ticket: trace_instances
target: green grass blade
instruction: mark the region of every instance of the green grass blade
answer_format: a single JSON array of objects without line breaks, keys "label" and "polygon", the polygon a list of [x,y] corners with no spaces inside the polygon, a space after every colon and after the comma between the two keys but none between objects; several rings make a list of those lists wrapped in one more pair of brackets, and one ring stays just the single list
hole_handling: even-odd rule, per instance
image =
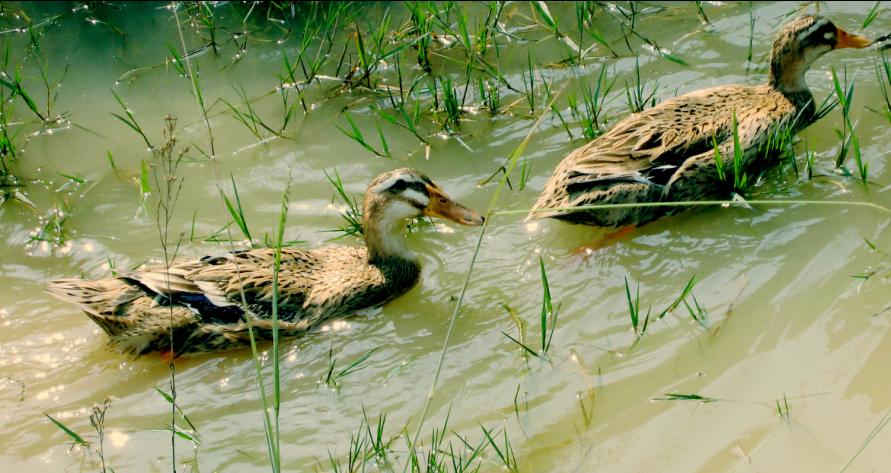
[{"label": "green grass blade", "polygon": [[77,444],[85,446],[89,444],[82,437],[64,424],[60,421],[54,418],[48,414],[44,413],[45,416],[54,424],[67,435]]}]

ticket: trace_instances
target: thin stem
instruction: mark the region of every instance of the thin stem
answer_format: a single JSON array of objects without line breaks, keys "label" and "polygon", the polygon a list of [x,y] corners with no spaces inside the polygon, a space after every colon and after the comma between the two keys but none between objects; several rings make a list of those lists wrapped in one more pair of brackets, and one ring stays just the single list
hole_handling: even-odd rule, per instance
[{"label": "thin stem", "polygon": [[[273,436],[278,437],[277,432],[273,433],[271,420],[269,414],[268,403],[265,386],[262,376],[262,368],[260,362],[253,325],[253,316],[248,307],[239,263],[237,258],[233,258],[237,277],[242,309],[248,329],[251,347],[264,415],[264,421],[266,428],[267,447],[273,472],[280,472],[278,452],[276,448],[277,442],[273,441]],[[174,13],[178,27],[185,60],[189,75],[192,79],[193,93],[197,104],[201,110],[204,118],[210,140],[211,162],[214,172],[217,189],[222,194],[222,189],[220,173],[215,157],[214,140],[206,109],[202,100],[186,49],[178,14],[177,8],[174,8]],[[230,227],[227,224],[226,229],[230,250],[234,253],[235,249]],[[221,199],[220,204],[224,214],[226,214],[225,204]],[[253,4],[248,14],[254,9]]]},{"label": "thin stem", "polygon": [[[523,140],[510,156],[510,161],[504,174],[500,180],[490,200],[486,214],[487,218],[481,227],[477,242],[467,272],[462,288],[450,319],[449,325],[443,343],[435,372],[413,440],[411,445],[416,445],[418,440],[440,377],[446,354],[450,341],[452,331],[463,303],[464,297],[470,281],[483,237],[489,221],[488,217],[495,214],[494,208],[498,201],[500,193],[507,181],[510,174],[515,168],[519,158],[523,153],[532,136],[539,126],[547,112],[565,88],[565,84],[553,97],[548,106],[543,108],[541,113]],[[404,471],[407,471],[408,463],[406,463]]]},{"label": "thin stem", "polygon": [[[656,207],[664,206],[673,207],[715,206],[717,205],[738,206],[743,202],[738,201],[710,200],[707,201],[648,202],[615,204],[596,204],[573,207],[554,207],[530,209],[521,209],[494,211],[491,215],[502,215],[523,214],[567,210],[571,211],[584,210],[614,209],[629,208]],[[754,205],[813,205],[863,207],[871,208],[891,214],[891,209],[871,202],[855,201],[850,202],[838,201],[794,200],[747,200],[743,203]]]}]

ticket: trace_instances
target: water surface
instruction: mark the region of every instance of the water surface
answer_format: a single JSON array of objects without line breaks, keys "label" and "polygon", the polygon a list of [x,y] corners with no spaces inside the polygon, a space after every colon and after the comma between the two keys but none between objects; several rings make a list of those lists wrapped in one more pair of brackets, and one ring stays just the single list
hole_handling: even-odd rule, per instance
[{"label": "water surface", "polygon": [[[60,277],[98,278],[163,257],[155,217],[156,190],[143,197],[139,183],[143,165],[156,161],[141,138],[110,113],[123,114],[111,91],[118,93],[152,141],[160,144],[164,115],[176,116],[179,144],[190,149],[176,175],[183,182],[170,233],[185,236],[180,255],[219,254],[248,244],[235,225],[230,245],[221,229],[231,220],[217,189],[230,193],[233,175],[250,228],[259,245],[276,221],[283,191],[290,199],[286,237],[312,247],[329,244],[343,209],[326,177],[337,170],[348,192],[359,196],[374,175],[403,165],[422,169],[462,204],[485,210],[497,184],[478,184],[497,170],[525,137],[547,100],[545,89],[563,92],[555,103],[574,138],[549,111],[523,154],[531,172],[521,191],[517,172],[496,206],[500,210],[531,208],[549,173],[567,153],[586,142],[567,100],[596,79],[603,64],[616,82],[604,105],[608,126],[628,114],[623,87],[633,79],[636,55],[648,89],[658,79],[657,100],[720,83],[760,83],[775,31],[798,3],[754,4],[753,61],[748,63],[750,11],[747,3],[704,3],[710,24],[702,23],[694,5],[639,4],[634,28],[690,66],[662,58],[634,35],[624,44],[620,4],[595,7],[596,26],[621,58],[596,45],[580,64],[565,64],[569,51],[528,3],[509,3],[500,16],[498,65],[512,89],[500,85],[502,114],[468,109],[456,134],[443,133],[443,114],[430,114],[431,95],[418,91],[422,112],[418,127],[428,146],[372,109],[393,112],[387,94],[346,88],[326,78],[305,87],[308,114],[300,106],[279,138],[261,128],[259,140],[220,99],[245,112],[235,88],[243,89],[257,115],[278,127],[285,112],[277,88],[285,81],[282,54],[295,59],[306,22],[263,9],[221,2],[209,6],[220,26],[218,55],[208,48],[191,58],[209,114],[216,159],[211,163],[207,129],[189,81],[170,61],[170,47],[182,54],[175,14],[179,16],[188,50],[207,44],[208,30],[191,22],[197,13],[158,4],[78,5],[8,5],[3,29],[27,24],[14,13],[19,7],[35,22],[59,14],[40,35],[39,52],[24,56],[29,33],[4,32],[0,39],[10,43],[10,74],[19,65],[41,108],[46,101],[36,56],[43,59],[52,78],[68,68],[52,109],[69,117],[43,134],[20,99],[15,100],[18,157],[12,165],[35,209],[11,200],[0,207],[0,341],[0,459],[22,471],[97,471],[100,457],[91,449],[69,447],[68,438],[43,415],[50,414],[86,437],[90,432],[89,409],[108,398],[104,458],[116,471],[171,471],[170,406],[153,388],[169,391],[169,367],[156,356],[132,359],[107,349],[104,334],[75,308],[43,293],[47,280]],[[448,430],[479,443],[481,427],[507,432],[521,471],[687,472],[838,471],[891,409],[888,273],[889,214],[861,207],[794,205],[700,209],[650,223],[586,254],[575,251],[604,237],[607,231],[546,220],[528,226],[521,215],[495,216],[486,231],[422,434],[424,445],[448,417]],[[478,236],[476,229],[437,223],[407,236],[424,267],[421,284],[385,307],[342,319],[282,346],[282,464],[287,471],[328,470],[330,456],[344,461],[366,411],[372,422],[386,412],[388,437],[416,428]],[[820,58],[807,78],[819,101],[833,92],[830,67],[857,82],[851,113],[871,182],[865,191],[851,156],[846,163],[855,175],[847,178],[834,170],[843,118],[838,109],[800,135],[797,177],[788,165],[756,185],[750,198],[872,202],[889,207],[887,128],[873,50],[844,50]],[[251,351],[243,350],[176,361],[177,401],[197,428],[198,446],[178,438],[175,463],[183,471],[267,471],[265,435]],[[393,32],[410,24],[403,4],[363,7],[337,30],[323,76],[333,76],[343,48],[347,65],[356,63],[355,25],[370,36],[388,8]],[[542,293],[538,259],[543,260],[559,316],[547,361],[529,358],[501,332],[519,336],[511,311],[526,322],[526,341],[537,347]],[[695,275],[694,298],[707,310],[707,322],[696,323],[683,305],[651,324],[638,341],[630,322],[624,282],[639,288],[641,312],[660,313]],[[859,32],[873,2],[824,2],[819,11],[849,31]],[[432,55],[433,73],[451,77],[463,94],[465,56],[459,43]],[[881,431],[848,471],[886,471],[889,431]],[[343,379],[337,391],[323,383],[331,352],[340,366],[377,347],[366,367]],[[386,136],[392,158],[376,157],[337,128],[349,129],[345,110],[374,147],[381,149],[376,127]],[[573,5],[550,5],[559,27],[578,43]],[[68,209],[62,233],[33,241],[54,209]],[[536,66],[534,114],[523,95],[529,56]],[[891,19],[882,5],[864,34],[887,34]],[[381,61],[377,85],[395,84],[395,59]],[[406,78],[421,75],[411,48],[398,59]],[[467,6],[472,35],[486,17],[482,5]],[[669,393],[698,394],[718,401],[656,401]],[[483,472],[503,469],[493,449],[482,453]],[[805,148],[816,152],[814,178],[805,175]],[[482,104],[474,78],[465,105]],[[394,458],[405,458],[405,441],[393,443]],[[788,419],[778,414],[777,404],[788,405]]]}]

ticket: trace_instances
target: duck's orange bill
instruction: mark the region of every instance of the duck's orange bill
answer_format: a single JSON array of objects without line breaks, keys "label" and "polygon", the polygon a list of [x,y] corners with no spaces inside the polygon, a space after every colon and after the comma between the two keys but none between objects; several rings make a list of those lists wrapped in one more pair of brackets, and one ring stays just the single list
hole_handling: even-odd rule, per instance
[{"label": "duck's orange bill", "polygon": [[840,28],[837,28],[837,41],[834,49],[849,48],[864,48],[869,46],[872,42],[867,37],[849,33]]},{"label": "duck's orange bill", "polygon": [[424,210],[424,215],[438,217],[453,221],[465,225],[478,226],[483,224],[484,219],[479,213],[456,202],[451,199],[439,189],[433,186],[427,185],[430,202]]}]

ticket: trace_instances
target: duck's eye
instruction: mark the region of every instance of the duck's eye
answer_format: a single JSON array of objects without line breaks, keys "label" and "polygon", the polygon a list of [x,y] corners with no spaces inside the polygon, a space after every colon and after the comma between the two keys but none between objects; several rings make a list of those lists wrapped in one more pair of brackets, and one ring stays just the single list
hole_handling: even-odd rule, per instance
[{"label": "duck's eye", "polygon": [[830,31],[825,33],[824,32],[823,39],[827,41],[832,41],[834,38],[834,33]]}]

